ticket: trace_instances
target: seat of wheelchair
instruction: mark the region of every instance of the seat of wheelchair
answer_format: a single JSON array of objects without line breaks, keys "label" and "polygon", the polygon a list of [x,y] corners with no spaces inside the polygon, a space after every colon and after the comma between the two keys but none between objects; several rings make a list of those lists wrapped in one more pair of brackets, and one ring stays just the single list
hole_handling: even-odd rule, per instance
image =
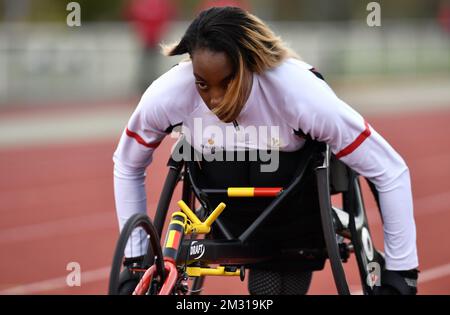
[{"label": "seat of wheelchair", "polygon": [[[312,167],[308,167],[300,188],[292,192],[283,203],[254,234],[248,242],[264,243],[267,248],[279,247],[286,254],[282,260],[275,258],[272,263],[286,267],[293,264],[297,266],[297,260],[305,261],[314,256],[309,265],[304,265],[306,269],[322,269],[325,258],[323,254],[324,244],[317,193],[317,187]],[[233,160],[221,161],[215,160],[210,157],[202,158],[197,161],[191,161],[187,163],[191,176],[194,185],[201,189],[225,189],[229,187],[287,187],[292,181],[298,167],[303,150],[291,152],[279,152],[278,161],[278,166],[274,172],[261,172],[261,165],[269,163],[253,157],[259,157],[259,153],[255,154],[246,151],[245,159],[237,160],[236,153]],[[221,221],[232,235],[236,238],[250,226],[274,199],[273,197],[234,198],[226,196],[208,195],[206,200],[211,212],[220,202],[224,202],[227,206],[220,216]],[[214,239],[224,239],[224,235],[214,226],[210,237]],[[291,254],[305,249],[318,254],[309,256]],[[334,181],[336,187],[332,189],[334,193],[339,192],[339,182]],[[295,257],[299,259],[291,259]]]}]

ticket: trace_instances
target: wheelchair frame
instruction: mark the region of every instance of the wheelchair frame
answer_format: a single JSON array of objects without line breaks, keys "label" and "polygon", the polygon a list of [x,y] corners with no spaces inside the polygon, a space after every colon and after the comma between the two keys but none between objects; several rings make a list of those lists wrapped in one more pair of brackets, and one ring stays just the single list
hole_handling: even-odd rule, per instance
[{"label": "wheelchair frame", "polygon": [[[188,163],[181,161],[175,161],[171,156],[168,162],[169,170],[157,208],[154,223],[156,233],[160,239],[175,188],[179,182],[183,180],[182,199],[178,204],[183,212],[173,212],[161,256],[156,255],[155,264],[146,271],[135,291],[136,294],[164,294],[187,293],[186,282],[189,277],[196,277],[190,293],[195,294],[200,293],[205,275],[226,276],[240,276],[242,280],[245,275],[245,267],[254,264],[266,261],[274,257],[295,258],[304,257],[329,258],[334,280],[338,294],[346,295],[350,293],[343,268],[342,262],[346,262],[351,253],[355,253],[364,294],[371,294],[376,281],[373,272],[381,270],[384,265],[383,254],[376,250],[371,239],[360,186],[358,175],[331,155],[328,145],[308,140],[304,147],[299,166],[290,184],[285,188],[253,188],[201,189],[196,186]],[[311,164],[314,168],[318,190],[321,221],[326,248],[309,249],[299,248],[288,250],[249,240],[254,234],[278,208],[294,189],[301,187],[305,171]],[[261,195],[274,197],[273,201],[239,237],[233,237],[218,217],[226,205],[220,204],[203,223],[193,212],[196,198],[205,209],[211,209],[207,197],[214,194],[219,194],[231,197],[256,197]],[[222,240],[206,239],[197,239],[196,235],[209,233],[211,225],[214,221],[226,239]],[[343,210],[333,207],[331,203],[332,191],[343,192]],[[221,264],[216,268],[210,268],[209,264]],[[149,251],[155,252],[152,248],[154,241],[149,244]],[[152,281],[156,281],[160,284],[150,285]],[[183,237],[191,233],[191,239]],[[161,271],[163,263],[166,271]],[[161,252],[159,247],[156,252]]]}]

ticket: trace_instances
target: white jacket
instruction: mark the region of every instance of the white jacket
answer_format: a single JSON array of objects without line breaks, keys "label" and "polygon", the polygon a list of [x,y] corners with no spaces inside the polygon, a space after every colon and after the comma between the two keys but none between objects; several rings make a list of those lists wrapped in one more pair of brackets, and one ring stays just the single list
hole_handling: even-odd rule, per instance
[{"label": "white jacket", "polygon": [[254,73],[252,88],[247,102],[236,120],[238,125],[222,123],[206,106],[196,89],[191,62],[183,62],[166,72],[147,89],[131,117],[114,154],[114,175],[116,207],[121,228],[132,214],[146,211],[145,169],[151,163],[153,151],[174,126],[181,124],[190,144],[200,151],[211,153],[223,150],[241,150],[256,148],[276,147],[283,151],[295,151],[303,146],[305,139],[295,134],[293,130],[300,130],[314,139],[329,144],[332,152],[351,168],[374,183],[378,191],[384,226],[384,249],[386,256],[386,268],[392,270],[406,270],[418,267],[415,227],[409,170],[403,159],[364,119],[361,115],[337,97],[328,85],[314,74],[310,65],[295,59],[288,59],[279,66],[260,75]]}]

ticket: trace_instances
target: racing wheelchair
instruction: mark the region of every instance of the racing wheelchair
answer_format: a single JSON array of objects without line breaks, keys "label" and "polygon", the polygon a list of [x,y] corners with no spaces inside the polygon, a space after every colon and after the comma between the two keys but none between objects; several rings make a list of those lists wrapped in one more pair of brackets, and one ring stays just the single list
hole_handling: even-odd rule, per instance
[{"label": "racing wheelchair", "polygon": [[[173,153],[166,164],[169,168],[153,221],[145,214],[136,214],[129,219],[123,228],[116,246],[110,274],[109,294],[123,294],[123,273],[126,247],[131,245],[130,238],[138,230],[146,235],[145,253],[140,264],[128,268],[134,278],[128,293],[154,295],[200,294],[206,276],[236,276],[244,280],[246,271],[276,268],[315,271],[323,269],[325,261],[329,259],[337,293],[343,295],[350,294],[343,265],[353,253],[357,262],[363,293],[371,295],[378,280],[380,270],[384,267],[384,255],[374,247],[369,228],[360,185],[359,175],[333,156],[328,145],[308,139],[302,149],[280,159],[281,173],[252,179],[251,169],[261,165],[250,163],[245,170],[235,170],[238,164],[224,165],[197,159],[174,159]],[[168,212],[177,184],[182,184],[182,195],[178,203],[180,211]],[[180,140],[174,152],[185,150],[189,146],[185,140]],[[342,206],[338,207],[332,204],[331,195],[341,196]],[[164,241],[160,242],[164,226],[168,224]],[[222,172],[219,180],[213,175]],[[234,174],[230,176],[230,168],[234,168]],[[369,182],[377,201],[376,192]],[[283,170],[283,165],[292,165]]]}]

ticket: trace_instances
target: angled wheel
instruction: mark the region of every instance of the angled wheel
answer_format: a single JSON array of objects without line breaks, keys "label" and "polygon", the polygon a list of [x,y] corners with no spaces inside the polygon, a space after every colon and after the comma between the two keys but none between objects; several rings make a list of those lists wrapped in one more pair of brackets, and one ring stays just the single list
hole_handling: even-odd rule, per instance
[{"label": "angled wheel", "polygon": [[[316,173],[322,224],[326,246],[337,290],[339,294],[346,295],[350,294],[342,262],[347,260],[350,249],[354,252],[358,267],[362,286],[364,294],[371,294],[373,286],[379,282],[379,276],[381,271],[384,267],[384,257],[382,253],[377,251],[373,243],[365,210],[363,198],[358,177],[354,171],[348,169],[346,177],[349,180],[343,193],[343,210],[336,208],[331,205],[330,185],[330,152],[327,145],[323,153],[323,164],[316,168]],[[351,242],[348,244],[342,240],[347,239]]]},{"label": "angled wheel", "polygon": [[332,271],[338,294],[343,295],[349,295],[350,293],[344,270],[342,264],[342,259],[339,244],[339,239],[336,232],[339,228],[334,219],[334,213],[331,202],[330,185],[330,171],[329,167],[330,159],[330,151],[327,144],[323,152],[323,163],[315,169],[318,188],[318,193],[322,225],[326,247],[331,266]]},{"label": "angled wheel", "polygon": [[351,172],[350,177],[350,185],[349,190],[344,196],[344,208],[353,209],[350,213],[349,227],[351,234],[351,243],[353,244],[355,256],[357,261],[363,293],[366,294],[372,294],[374,285],[379,284],[381,272],[383,270],[385,263],[383,254],[376,249],[372,240],[366,213],[359,180],[357,176],[354,172]]},{"label": "angled wheel", "polygon": [[[123,228],[116,246],[111,269],[109,283],[109,295],[128,294],[132,294],[136,286],[144,275],[147,268],[153,265],[154,270],[152,274],[152,286],[144,290],[150,294],[156,294],[158,288],[164,281],[164,262],[159,237],[156,230],[149,217],[145,214],[134,214],[126,223]],[[135,257],[137,256],[141,257],[139,266],[125,267],[124,264],[125,257]]]}]

